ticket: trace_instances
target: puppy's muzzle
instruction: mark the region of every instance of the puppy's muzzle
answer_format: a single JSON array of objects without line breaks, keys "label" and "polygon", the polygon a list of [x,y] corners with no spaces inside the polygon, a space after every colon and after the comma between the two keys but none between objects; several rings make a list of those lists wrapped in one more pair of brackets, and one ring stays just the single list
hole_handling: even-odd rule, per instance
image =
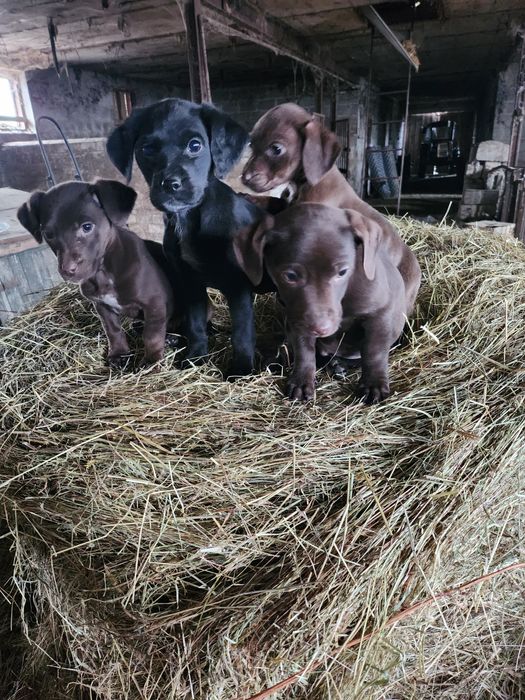
[{"label": "puppy's muzzle", "polygon": [[75,253],[69,256],[65,256],[59,252],[58,257],[58,262],[59,272],[64,279],[69,281],[74,279],[79,273],[85,260]]},{"label": "puppy's muzzle", "polygon": [[196,206],[202,198],[204,192],[196,188],[194,184],[184,173],[162,173],[158,172],[153,178],[150,187],[150,200],[157,209],[170,213],[189,207]]},{"label": "puppy's muzzle", "polygon": [[326,338],[335,334],[338,330],[342,320],[340,315],[336,312],[332,310],[324,310],[317,314],[304,313],[300,321],[297,325],[302,327],[307,333],[319,338]]},{"label": "puppy's muzzle", "polygon": [[162,180],[161,185],[162,190],[167,194],[175,194],[179,191],[182,186],[182,182],[180,178],[176,177],[167,177]]},{"label": "puppy's muzzle", "polygon": [[322,338],[325,337],[329,337],[334,334],[338,330],[338,326],[331,323],[317,322],[308,326],[308,329],[314,336]]},{"label": "puppy's muzzle", "polygon": [[267,190],[269,182],[268,177],[264,173],[257,171],[249,171],[245,170],[242,174],[242,177],[241,177],[243,184],[249,187],[254,191],[259,193]]},{"label": "puppy's muzzle", "polygon": [[79,269],[77,264],[73,264],[68,266],[58,268],[63,280],[70,282],[78,282],[82,278],[82,274]]}]

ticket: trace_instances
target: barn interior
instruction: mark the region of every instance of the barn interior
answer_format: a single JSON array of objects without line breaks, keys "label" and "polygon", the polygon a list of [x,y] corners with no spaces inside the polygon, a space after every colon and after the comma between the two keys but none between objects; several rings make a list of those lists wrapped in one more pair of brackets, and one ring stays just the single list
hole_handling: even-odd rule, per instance
[{"label": "barn interior", "polygon": [[[133,108],[171,95],[213,102],[250,128],[270,106],[292,100],[321,115],[337,133],[343,148],[338,164],[356,190],[384,211],[441,219],[444,214],[462,221],[497,220],[512,224],[515,236],[523,238],[522,206],[523,182],[519,168],[525,165],[525,144],[522,129],[524,59],[521,29],[524,15],[521,0],[399,0],[376,3],[336,0],[303,2],[262,0],[257,4],[210,0],[192,3],[145,0],[66,3],[5,0],[0,11],[0,72],[3,100],[0,110],[0,187],[28,192],[46,186],[46,171],[35,139],[35,125],[44,114],[57,120],[71,141],[84,177],[116,174],[104,154],[104,137]],[[39,127],[60,182],[74,174],[54,126],[42,121]],[[147,235],[162,235],[161,219],[142,196],[137,215]],[[492,176],[481,176],[475,148],[487,140],[501,143],[485,158]]]},{"label": "barn interior", "polygon": [[[511,700],[525,693],[523,642],[524,529],[523,458],[525,443],[523,346],[525,235],[525,8],[522,0],[243,0],[1,0],[0,5],[0,326],[0,579],[0,696],[10,700],[144,700],[256,700],[272,696],[314,700],[386,698]],[[212,368],[177,371],[171,359],[159,375],[137,374],[116,378],[101,364],[101,331],[94,313],[62,285],[53,254],[21,228],[15,213],[32,191],[74,178],[77,171],[54,119],[63,131],[83,179],[122,178],[106,156],[106,137],[133,109],[167,97],[211,101],[249,129],[272,106],[292,100],[317,114],[339,137],[342,148],[337,164],[355,190],[380,211],[394,215],[423,263],[425,288],[406,344],[393,359],[395,399],[367,413],[349,402],[347,385],[323,377],[319,404],[307,409],[284,406],[272,376],[261,375],[231,386]],[[164,217],[149,201],[147,185],[135,167],[131,184],[139,195],[129,225],[142,236],[162,241]],[[227,313],[215,298],[218,310],[217,346],[228,343]],[[264,300],[259,308],[265,322],[274,308]],[[227,182],[242,190],[237,170]],[[290,694],[277,695],[283,678]]]}]

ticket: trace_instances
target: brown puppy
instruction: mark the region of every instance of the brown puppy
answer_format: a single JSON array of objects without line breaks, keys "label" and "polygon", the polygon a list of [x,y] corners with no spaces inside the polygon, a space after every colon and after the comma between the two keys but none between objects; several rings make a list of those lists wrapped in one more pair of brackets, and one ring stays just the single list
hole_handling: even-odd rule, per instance
[{"label": "brown puppy", "polygon": [[398,233],[388,220],[359,197],[334,164],[341,149],[336,135],[325,127],[305,109],[293,103],[286,103],[271,109],[261,117],[255,125],[251,134],[252,155],[244,168],[242,177],[243,183],[259,194],[285,183],[291,183],[297,192],[295,201],[321,203],[339,208],[352,209],[376,222],[383,230],[383,247],[387,248],[391,259],[405,279],[412,281],[406,293],[412,305],[420,282],[420,270],[416,259],[409,255]]},{"label": "brown puppy", "polygon": [[162,268],[163,253],[160,244],[142,240],[125,226],[135,202],[136,194],[134,190],[116,181],[99,180],[93,184],[82,182],[69,182],[57,185],[46,192],[36,191],[17,213],[18,219],[39,243],[45,240],[57,256],[59,271],[65,281],[79,283],[82,294],[93,303],[101,320],[108,339],[108,361],[111,366],[125,366],[129,358],[130,349],[120,321],[120,316],[135,318],[144,316],[144,356],[142,364],[154,364],[163,358],[167,323],[174,313],[174,296],[166,275]]},{"label": "brown puppy", "polygon": [[[254,285],[262,278],[264,265],[277,288],[285,308],[290,340],[294,354],[294,367],[286,388],[288,398],[306,400],[313,397],[316,366],[315,353],[348,357],[361,356],[362,374],[359,390],[367,404],[376,403],[389,395],[388,358],[390,349],[400,336],[407,316],[412,309],[413,300],[407,296],[407,289],[413,297],[417,291],[414,279],[404,277],[392,260],[383,229],[375,222],[352,210],[344,210],[313,203],[295,205],[274,217],[270,217],[254,231],[246,231],[235,240],[234,247],[239,262]],[[405,257],[414,259],[413,269],[418,268],[413,254],[403,243]]]}]

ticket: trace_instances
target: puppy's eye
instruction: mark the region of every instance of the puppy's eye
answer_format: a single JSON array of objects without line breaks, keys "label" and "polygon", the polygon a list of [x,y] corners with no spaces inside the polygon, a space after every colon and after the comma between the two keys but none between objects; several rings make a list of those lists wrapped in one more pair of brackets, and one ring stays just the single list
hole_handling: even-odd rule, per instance
[{"label": "puppy's eye", "polygon": [[286,149],[282,144],[278,143],[275,143],[271,144],[268,150],[272,156],[278,156],[283,155],[286,151]]},{"label": "puppy's eye", "polygon": [[146,142],[141,145],[140,150],[143,155],[147,157],[152,157],[150,156],[156,155],[155,154],[157,150],[155,143],[151,142]]},{"label": "puppy's eye", "polygon": [[337,273],[339,277],[344,277],[348,272],[348,268],[342,268],[342,269],[337,272],[339,273]]},{"label": "puppy's eye", "polygon": [[81,228],[84,233],[88,233],[92,232],[94,228],[94,224],[90,222],[86,222],[81,225]]},{"label": "puppy's eye", "polygon": [[283,275],[284,279],[288,282],[293,283],[298,282],[300,278],[298,273],[292,270],[288,270],[283,273]]},{"label": "puppy's eye", "polygon": [[188,143],[186,149],[189,154],[194,155],[195,155],[201,151],[203,146],[200,140],[196,138],[192,138]]}]

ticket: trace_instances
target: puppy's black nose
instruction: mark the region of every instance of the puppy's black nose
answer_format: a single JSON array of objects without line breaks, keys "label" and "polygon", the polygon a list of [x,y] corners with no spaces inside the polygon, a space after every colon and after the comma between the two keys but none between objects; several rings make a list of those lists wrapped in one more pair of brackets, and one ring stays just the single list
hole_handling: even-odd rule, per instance
[{"label": "puppy's black nose", "polygon": [[180,178],[172,177],[174,178],[166,178],[162,181],[161,185],[164,191],[169,194],[173,194],[179,190],[182,184]]},{"label": "puppy's black nose", "polygon": [[325,337],[329,335],[331,330],[332,330],[332,326],[328,323],[319,322],[309,325],[309,329],[312,334],[319,337]]},{"label": "puppy's black nose", "polygon": [[71,265],[62,266],[61,270],[62,274],[66,277],[72,277],[75,273],[77,269],[77,265],[73,263],[69,264]]}]

